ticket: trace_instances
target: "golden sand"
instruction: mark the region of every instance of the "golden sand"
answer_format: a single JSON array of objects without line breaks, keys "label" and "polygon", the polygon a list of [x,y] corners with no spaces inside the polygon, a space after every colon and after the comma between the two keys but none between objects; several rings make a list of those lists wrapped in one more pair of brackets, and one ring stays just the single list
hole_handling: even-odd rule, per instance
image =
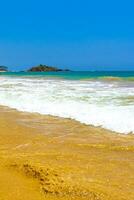
[{"label": "golden sand", "polygon": [[83,125],[73,120],[56,118],[57,117],[44,116],[19,112],[5,108],[0,108],[0,200],[72,200],[70,199],[79,200],[134,200],[134,135],[121,135],[99,128]]}]

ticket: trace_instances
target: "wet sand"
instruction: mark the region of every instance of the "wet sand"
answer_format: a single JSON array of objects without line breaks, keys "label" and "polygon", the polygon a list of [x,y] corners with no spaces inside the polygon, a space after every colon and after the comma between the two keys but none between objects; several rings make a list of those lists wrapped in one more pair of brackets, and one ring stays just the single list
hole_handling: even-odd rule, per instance
[{"label": "wet sand", "polygon": [[134,137],[132,134],[128,135],[118,134],[99,128],[84,125],[72,120],[34,114],[19,112],[2,107],[0,109],[0,200],[51,200],[105,200],[134,200]]}]

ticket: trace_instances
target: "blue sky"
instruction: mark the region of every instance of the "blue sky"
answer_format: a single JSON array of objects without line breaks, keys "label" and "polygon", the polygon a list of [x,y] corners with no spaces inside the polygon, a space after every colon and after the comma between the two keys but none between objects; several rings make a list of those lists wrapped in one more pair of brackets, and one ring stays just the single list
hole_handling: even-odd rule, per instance
[{"label": "blue sky", "polygon": [[128,1],[116,0],[109,1],[105,0],[96,0],[92,1],[88,0],[46,0],[25,0],[21,1],[15,0],[5,0],[0,3],[0,65],[5,65],[14,70],[21,70],[27,67],[36,65],[40,63],[50,65],[77,70],[88,70],[92,69],[103,70],[134,70],[134,14],[133,10],[134,6],[134,1],[126,0]]}]

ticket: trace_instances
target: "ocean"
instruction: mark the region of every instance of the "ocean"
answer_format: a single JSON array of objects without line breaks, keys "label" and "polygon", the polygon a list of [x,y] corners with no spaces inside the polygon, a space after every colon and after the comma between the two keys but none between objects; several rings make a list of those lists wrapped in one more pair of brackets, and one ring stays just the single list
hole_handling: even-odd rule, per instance
[{"label": "ocean", "polygon": [[134,72],[127,71],[123,72],[97,72],[93,71],[91,72],[29,72],[12,72],[0,73],[0,105],[5,106],[16,109],[20,111],[24,111],[34,113],[38,113],[48,115],[56,116],[66,118],[74,119],[80,122],[88,125],[92,125],[101,127],[120,133],[126,134],[130,133],[134,133]]}]

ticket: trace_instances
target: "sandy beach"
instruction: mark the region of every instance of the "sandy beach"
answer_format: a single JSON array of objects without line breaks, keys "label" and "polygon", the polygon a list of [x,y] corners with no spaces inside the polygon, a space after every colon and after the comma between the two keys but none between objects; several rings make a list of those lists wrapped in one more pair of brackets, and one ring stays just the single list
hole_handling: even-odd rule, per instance
[{"label": "sandy beach", "polygon": [[78,200],[130,200],[134,199],[134,137],[132,134],[126,135],[114,133],[100,128],[96,128],[92,126],[87,126],[73,120],[35,114],[31,114],[9,109],[5,107],[1,107],[0,110],[0,200],[44,200],[69,200],[73,199]]}]

